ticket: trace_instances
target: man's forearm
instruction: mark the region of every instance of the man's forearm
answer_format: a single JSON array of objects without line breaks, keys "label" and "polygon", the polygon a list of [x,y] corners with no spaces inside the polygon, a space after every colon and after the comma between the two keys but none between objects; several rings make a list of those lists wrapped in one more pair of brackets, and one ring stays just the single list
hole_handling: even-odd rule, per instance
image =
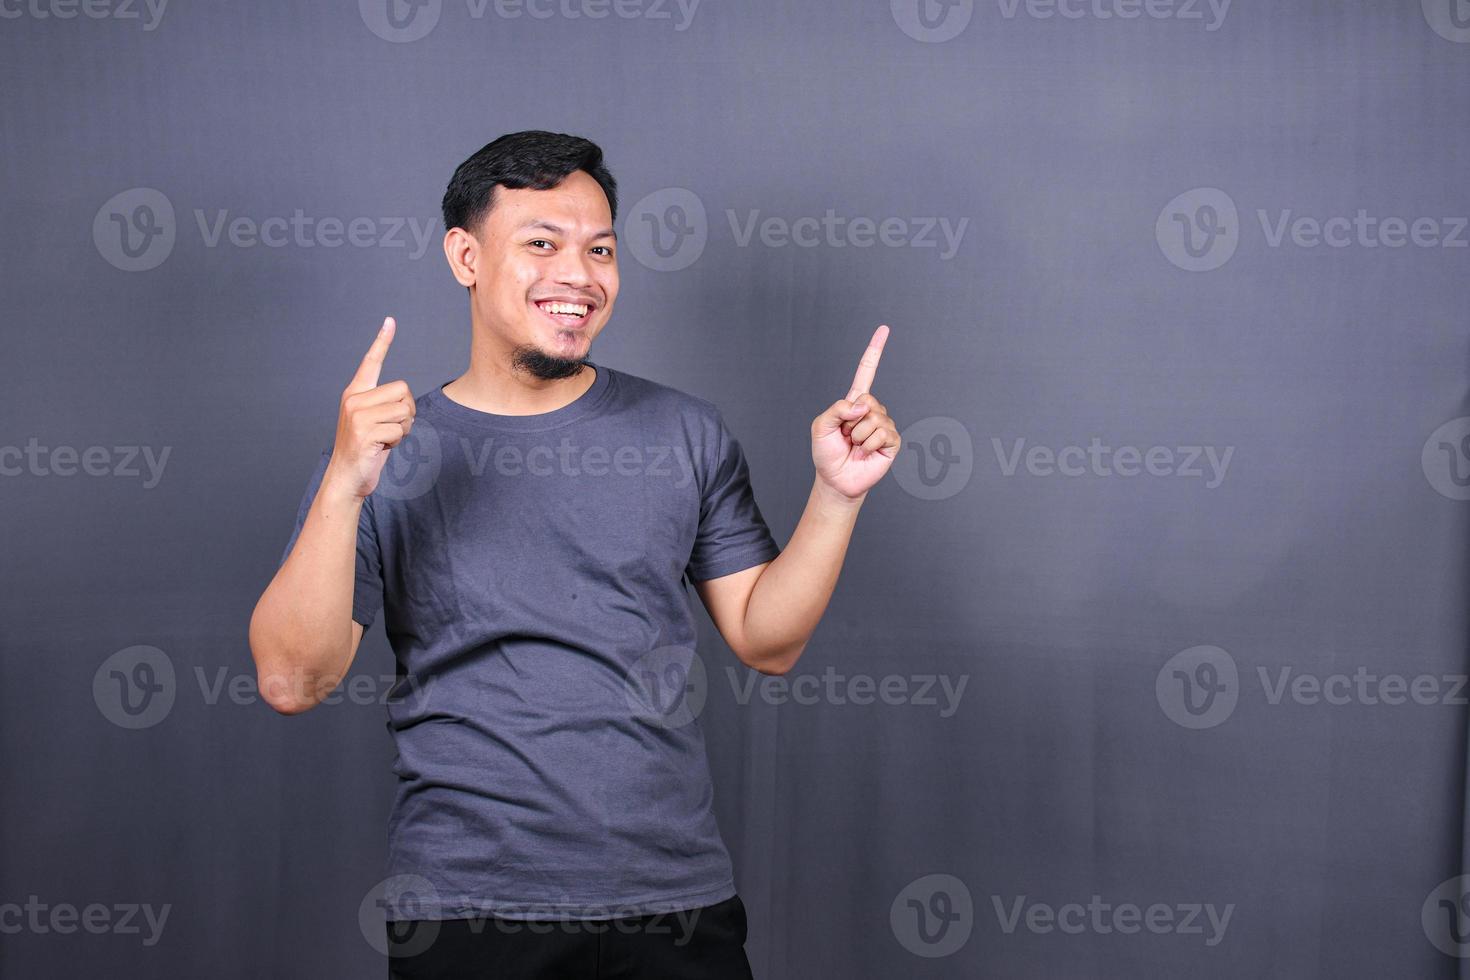
[{"label": "man's forearm", "polygon": [[353,629],[351,621],[360,499],[336,491],[325,480],[310,508],[294,547],[257,603],[248,631],[263,698],[280,712],[293,713],[309,708],[336,685],[352,660]]},{"label": "man's forearm", "polygon": [[766,673],[785,673],[794,665],[823,615],[836,584],[858,513],[865,497],[848,498],[817,480],[813,485],[803,514],[786,547],[761,574],[751,593],[744,619],[745,663]]}]

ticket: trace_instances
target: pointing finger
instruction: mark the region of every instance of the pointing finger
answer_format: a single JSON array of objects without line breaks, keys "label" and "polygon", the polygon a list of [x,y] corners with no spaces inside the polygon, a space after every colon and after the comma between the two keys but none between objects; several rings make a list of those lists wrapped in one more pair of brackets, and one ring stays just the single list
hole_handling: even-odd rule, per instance
[{"label": "pointing finger", "polygon": [[847,399],[851,401],[870,390],[884,345],[890,330],[887,325],[879,325],[860,361]]},{"label": "pointing finger", "polygon": [[368,391],[377,386],[383,363],[396,331],[396,323],[391,316],[385,319],[378,333],[349,384],[349,391],[354,392]]}]

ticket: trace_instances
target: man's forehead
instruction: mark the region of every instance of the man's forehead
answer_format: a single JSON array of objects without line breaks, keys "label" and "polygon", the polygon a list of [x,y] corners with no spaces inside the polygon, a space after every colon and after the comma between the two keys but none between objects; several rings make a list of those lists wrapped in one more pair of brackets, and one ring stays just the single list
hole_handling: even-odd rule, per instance
[{"label": "man's forehead", "polygon": [[557,193],[566,189],[564,183],[558,187],[545,190],[497,188],[497,194],[505,195],[496,202],[490,213],[503,226],[517,231],[538,228],[558,234],[585,232],[594,237],[617,237],[611,226],[609,208],[599,185],[592,184],[598,200],[591,205],[579,195]]}]

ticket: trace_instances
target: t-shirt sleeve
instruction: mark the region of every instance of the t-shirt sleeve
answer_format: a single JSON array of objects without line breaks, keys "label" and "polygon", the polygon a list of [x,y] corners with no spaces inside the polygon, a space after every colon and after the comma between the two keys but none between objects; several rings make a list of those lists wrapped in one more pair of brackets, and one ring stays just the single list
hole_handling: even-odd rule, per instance
[{"label": "t-shirt sleeve", "polygon": [[715,434],[706,444],[706,474],[703,486],[698,531],[686,572],[689,581],[701,581],[721,577],[773,559],[779,555],[780,551],[756,503],[747,465],[741,446],[727,427],[720,412],[715,408],[713,419]]},{"label": "t-shirt sleeve", "polygon": [[[356,554],[356,567],[352,619],[366,628],[371,626],[383,602],[380,553],[372,509],[373,501],[371,496],[365,500],[359,514]],[[296,515],[295,526],[280,559],[278,566],[284,563],[295,544],[323,478],[331,456],[331,449],[326,449],[323,453],[309,481]]]}]

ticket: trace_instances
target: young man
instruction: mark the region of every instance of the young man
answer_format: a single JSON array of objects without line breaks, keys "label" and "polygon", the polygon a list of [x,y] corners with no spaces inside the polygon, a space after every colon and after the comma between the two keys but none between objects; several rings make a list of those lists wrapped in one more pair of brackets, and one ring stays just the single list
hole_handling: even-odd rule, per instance
[{"label": "young man", "polygon": [[829,601],[859,508],[898,452],[897,426],[869,390],[888,329],[880,325],[860,362],[851,391],[810,423],[816,476],[802,517],[784,551],[777,547],[755,502],[742,449],[713,403],[589,360],[590,345],[609,321],[617,295],[616,186],[595,143],[535,130],[502,136],[458,167],[443,200],[446,260],[469,297],[473,343],[466,372],[416,399],[403,381],[378,382],[397,325],[388,317],[342,395],[334,445],[323,454],[308,484],[281,566],[256,606],[248,633],[263,695],[283,715],[309,710],[340,682],[380,607],[399,668],[388,717],[398,753],[385,895],[393,977],[617,977],[748,978],[745,914],[712,810],[712,789],[696,706],[683,700],[701,672],[686,582],[692,582],[724,639],[741,662],[763,673],[784,674],[797,661]]}]

